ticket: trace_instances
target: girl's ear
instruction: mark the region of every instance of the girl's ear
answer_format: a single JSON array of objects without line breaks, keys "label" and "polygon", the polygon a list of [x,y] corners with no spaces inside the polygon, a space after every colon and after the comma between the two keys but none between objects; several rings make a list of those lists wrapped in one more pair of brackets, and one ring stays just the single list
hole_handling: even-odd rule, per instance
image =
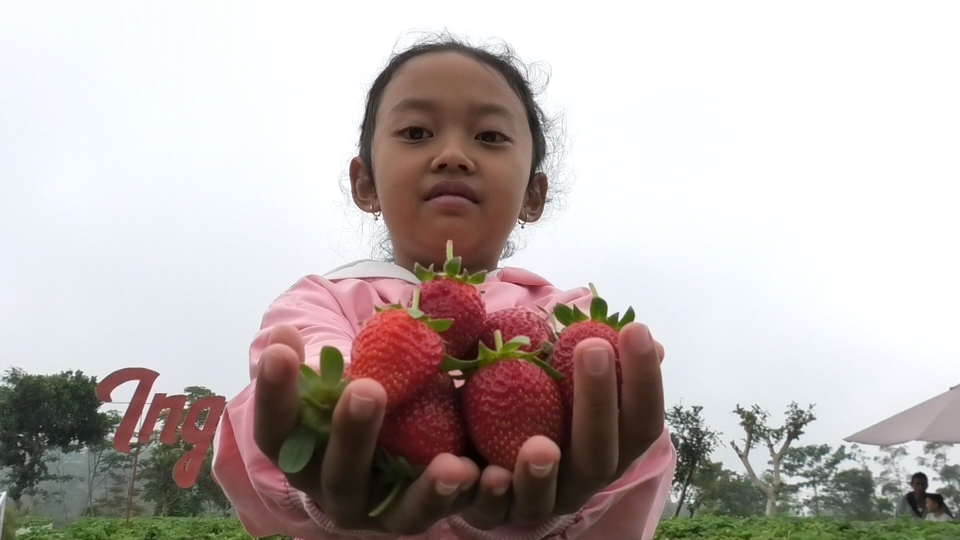
[{"label": "girl's ear", "polygon": [[380,206],[372,176],[363,160],[358,156],[351,160],[349,172],[351,185],[351,190],[353,199],[358,208],[365,212],[372,213],[380,212]]},{"label": "girl's ear", "polygon": [[549,184],[547,176],[543,173],[536,173],[527,188],[524,199],[519,219],[524,222],[536,222],[542,215],[544,210]]}]

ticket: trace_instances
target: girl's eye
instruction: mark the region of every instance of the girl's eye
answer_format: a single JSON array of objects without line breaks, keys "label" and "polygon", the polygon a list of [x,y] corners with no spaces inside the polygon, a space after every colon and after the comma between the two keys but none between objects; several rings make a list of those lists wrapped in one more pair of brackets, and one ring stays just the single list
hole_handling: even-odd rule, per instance
[{"label": "girl's eye", "polygon": [[501,143],[506,141],[506,137],[500,132],[496,131],[488,131],[478,134],[476,139],[486,143]]},{"label": "girl's eye", "polygon": [[408,127],[401,132],[402,136],[407,139],[416,141],[423,140],[427,138],[431,135],[430,132],[423,128],[417,127]]}]

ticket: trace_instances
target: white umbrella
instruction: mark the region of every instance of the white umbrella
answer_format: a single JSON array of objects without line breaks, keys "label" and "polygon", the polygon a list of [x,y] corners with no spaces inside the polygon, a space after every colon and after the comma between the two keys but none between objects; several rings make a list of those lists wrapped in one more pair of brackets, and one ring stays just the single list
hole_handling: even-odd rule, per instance
[{"label": "white umbrella", "polygon": [[883,446],[895,445],[913,441],[920,441],[951,444],[960,443],[960,384],[946,392],[895,415],[844,439],[849,442]]}]

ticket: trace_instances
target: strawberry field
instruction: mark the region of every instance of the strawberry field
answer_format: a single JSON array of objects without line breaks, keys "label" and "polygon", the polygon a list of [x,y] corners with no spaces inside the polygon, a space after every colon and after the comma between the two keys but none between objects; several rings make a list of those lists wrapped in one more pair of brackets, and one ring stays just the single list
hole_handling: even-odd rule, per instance
[{"label": "strawberry field", "polygon": [[[693,519],[664,520],[660,525],[655,540],[675,540],[686,539],[709,540],[733,539],[746,540],[853,540],[858,539],[881,540],[960,540],[960,523],[940,523],[904,521],[856,522],[808,518],[749,518],[745,519],[707,516]],[[237,520],[225,518],[158,518],[154,519],[133,519],[129,528],[123,519],[82,519],[60,530],[47,528],[33,521],[31,530],[16,536],[17,540],[248,540],[252,537],[246,533]],[[289,540],[282,536],[273,536],[271,540]]]},{"label": "strawberry field", "polygon": [[692,519],[675,519],[662,521],[654,540],[675,540],[686,539],[709,540],[733,539],[744,540],[953,540],[960,539],[960,523],[917,522],[909,520],[892,520],[873,522],[855,522],[818,518],[791,518],[787,517],[771,518],[737,518],[714,516],[705,516]]},{"label": "strawberry field", "polygon": [[[252,538],[243,528],[238,520],[229,518],[141,518],[133,519],[128,527],[124,519],[114,518],[89,518],[79,520],[61,529],[54,529],[32,520],[27,523],[22,523],[28,530],[17,535],[15,540],[251,540]],[[272,536],[269,540],[290,540],[284,536]]]}]

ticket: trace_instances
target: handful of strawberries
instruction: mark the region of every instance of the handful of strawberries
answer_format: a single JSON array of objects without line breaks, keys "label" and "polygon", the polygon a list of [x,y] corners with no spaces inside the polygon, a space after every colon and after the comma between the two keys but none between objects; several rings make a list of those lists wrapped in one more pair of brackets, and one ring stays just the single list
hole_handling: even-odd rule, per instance
[{"label": "handful of strawberries", "polygon": [[547,436],[563,448],[569,435],[573,403],[573,353],[577,343],[595,336],[609,341],[615,351],[619,391],[620,375],[618,331],[635,317],[632,309],[607,317],[607,303],[594,293],[589,314],[558,303],[552,315],[564,327],[559,333],[538,313],[523,307],[510,308],[487,314],[478,286],[485,280],[485,272],[469,275],[461,269],[461,258],[453,256],[451,241],[447,243],[447,260],[441,273],[418,265],[415,273],[421,281],[408,306],[388,306],[368,319],[352,344],[351,364],[345,372],[341,352],[331,346],[322,348],[320,374],[303,364],[299,388],[300,425],[283,444],[278,464],[285,473],[297,472],[307,465],[318,445],[324,445],[330,433],[333,409],[349,379],[372,378],[383,386],[387,394],[386,413],[378,436],[378,450],[375,465],[384,495],[381,503],[370,514],[378,515],[438,454],[470,455],[513,471],[521,445],[535,435]]}]

